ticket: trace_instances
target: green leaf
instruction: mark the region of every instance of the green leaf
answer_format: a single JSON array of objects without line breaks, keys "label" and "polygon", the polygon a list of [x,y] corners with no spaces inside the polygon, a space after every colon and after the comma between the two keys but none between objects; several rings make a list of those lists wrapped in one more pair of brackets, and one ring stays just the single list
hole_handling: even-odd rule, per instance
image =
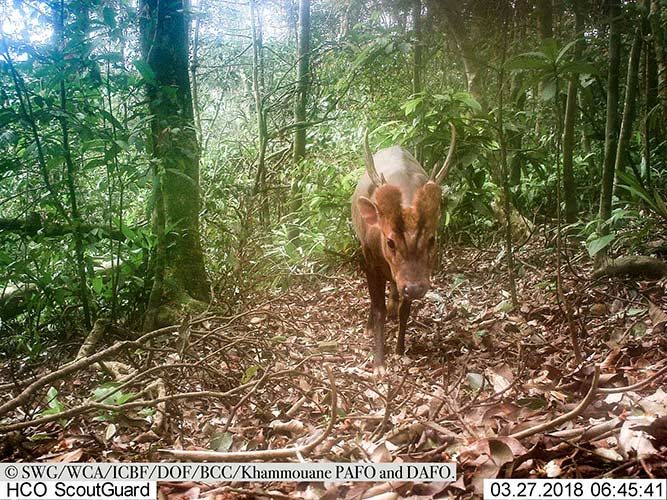
[{"label": "green leaf", "polygon": [[92,281],[91,285],[94,291],[97,295],[100,295],[103,288],[103,280],[101,276],[96,276]]},{"label": "green leaf", "polygon": [[664,217],[667,217],[667,206],[658,192],[654,193],[656,207],[658,208],[657,212]]},{"label": "green leaf", "polygon": [[615,234],[611,234],[605,235],[595,239],[587,243],[587,248],[590,258],[594,256],[599,252],[610,245],[615,238]]},{"label": "green leaf", "polygon": [[482,110],[480,103],[475,99],[467,92],[458,92],[454,94],[453,98],[461,102],[473,110],[481,112]]},{"label": "green leaf", "polygon": [[559,53],[558,46],[558,42],[553,38],[547,38],[542,41],[542,52],[545,56],[550,62],[555,63],[557,60]]},{"label": "green leaf", "polygon": [[154,72],[150,66],[146,61],[138,59],[134,61],[134,64],[144,81],[152,85],[156,85],[156,77]]},{"label": "green leaf", "polygon": [[544,56],[544,54],[534,55],[539,53],[525,53],[527,54],[522,54],[511,59],[505,65],[506,69],[513,70],[528,70],[533,69],[546,70],[551,68],[549,61]]},{"label": "green leaf", "polygon": [[248,382],[254,378],[257,373],[259,368],[258,365],[250,365],[245,371],[244,375],[241,381],[242,385]]},{"label": "green leaf", "polygon": [[579,74],[596,75],[598,72],[597,68],[593,65],[586,62],[574,61],[561,66],[560,72],[564,74]]},{"label": "green leaf", "polygon": [[[628,191],[641,199],[657,213],[663,217],[667,217],[667,209],[663,201],[657,193],[654,194],[655,198],[643,188],[639,185],[633,186],[626,184],[618,184],[618,186]],[[629,180],[626,176],[625,181]]]},{"label": "green leaf", "polygon": [[122,228],[122,232],[125,237],[129,240],[132,241],[136,241],[137,237],[136,233],[129,227],[125,225]]},{"label": "green leaf", "polygon": [[42,415],[49,415],[56,414],[60,413],[66,409],[65,405],[58,400],[58,391],[55,387],[51,386],[47,392],[46,401],[48,408],[41,412]]},{"label": "green leaf", "polygon": [[420,96],[409,100],[402,105],[402,107],[404,110],[406,116],[408,116],[413,113],[416,109],[423,101],[423,97]]},{"label": "green leaf", "polygon": [[50,408],[55,408],[58,404],[57,399],[58,391],[55,387],[51,386],[47,392],[47,403]]},{"label": "green leaf", "polygon": [[103,21],[109,28],[113,29],[116,27],[116,23],[114,11],[111,7],[105,6],[102,11]]},{"label": "green leaf", "polygon": [[565,45],[559,52],[555,60],[557,64],[577,42],[577,40],[574,40]]},{"label": "green leaf", "polygon": [[557,88],[557,84],[556,80],[550,80],[543,84],[542,88],[541,99],[545,101],[549,101],[553,99],[556,95]]}]

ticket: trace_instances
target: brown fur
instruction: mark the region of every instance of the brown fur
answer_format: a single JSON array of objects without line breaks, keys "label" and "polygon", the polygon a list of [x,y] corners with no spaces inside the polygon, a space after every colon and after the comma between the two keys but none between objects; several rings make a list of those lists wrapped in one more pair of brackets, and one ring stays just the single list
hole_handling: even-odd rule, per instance
[{"label": "brown fur", "polygon": [[414,205],[419,216],[418,224],[427,231],[435,231],[440,214],[441,187],[433,182],[428,182],[417,191],[415,196]]},{"label": "brown fur", "polygon": [[382,223],[386,224],[390,230],[395,232],[414,231],[420,228],[433,233],[439,220],[441,188],[433,182],[428,182],[417,190],[412,207],[402,207],[402,194],[398,186],[386,184],[378,188],[375,193],[375,201]]},{"label": "brown fur", "polygon": [[404,230],[404,226],[402,214],[402,194],[399,188],[394,185],[385,184],[379,187],[375,193],[375,203],[379,213],[380,219],[390,227],[394,231],[399,232]]}]

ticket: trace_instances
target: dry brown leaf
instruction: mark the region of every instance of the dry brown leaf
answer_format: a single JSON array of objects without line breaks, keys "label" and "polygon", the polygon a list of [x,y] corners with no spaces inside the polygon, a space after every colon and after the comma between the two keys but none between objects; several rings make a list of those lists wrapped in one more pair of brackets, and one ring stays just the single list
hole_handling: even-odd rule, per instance
[{"label": "dry brown leaf", "polygon": [[141,434],[140,434],[134,438],[134,441],[138,443],[146,443],[155,442],[160,440],[160,436],[159,436],[154,432],[150,430]]},{"label": "dry brown leaf", "polygon": [[485,374],[492,384],[495,392],[501,392],[508,388],[512,383],[514,379],[514,376],[509,366],[505,362],[500,364],[486,369]]},{"label": "dry brown leaf", "polygon": [[638,401],[639,406],[643,409],[647,416],[651,416],[658,417],[667,415],[667,393],[664,392],[662,388],[658,388],[655,393],[643,398]]},{"label": "dry brown leaf", "polygon": [[664,331],[665,327],[667,323],[667,312],[663,311],[662,309],[652,302],[649,302],[649,316],[653,324],[653,328],[654,332],[658,333]]},{"label": "dry brown leaf", "polygon": [[561,465],[562,459],[553,459],[546,463],[544,467],[545,474],[549,478],[556,478],[561,476],[562,472]]},{"label": "dry brown leaf", "polygon": [[471,482],[476,493],[479,495],[483,495],[483,487],[484,479],[492,479],[496,478],[500,470],[500,468],[490,456],[486,456],[483,462],[476,469],[472,477]]},{"label": "dry brown leaf", "polygon": [[67,463],[78,462],[84,453],[83,449],[79,448],[56,456],[55,456],[46,461],[48,462],[59,463]]},{"label": "dry brown leaf", "polygon": [[613,449],[609,448],[597,447],[592,452],[606,460],[611,461],[622,461],[623,457],[617,452]]},{"label": "dry brown leaf", "polygon": [[617,438],[621,452],[626,459],[636,454],[637,458],[647,458],[657,453],[657,451],[646,434],[642,431],[633,429],[636,426],[650,425],[653,421],[647,417],[629,417],[623,424]]},{"label": "dry brown leaf", "polygon": [[514,455],[510,447],[502,441],[497,439],[489,439],[488,441],[490,454],[492,458],[498,467],[501,467],[505,464],[514,460]]},{"label": "dry brown leaf", "polygon": [[382,443],[377,446],[373,450],[370,456],[371,461],[375,463],[389,463],[393,461],[392,457],[385,444],[386,443]]},{"label": "dry brown leaf", "polygon": [[590,313],[594,316],[602,316],[606,315],[607,311],[607,306],[603,303],[594,303],[590,308]]}]

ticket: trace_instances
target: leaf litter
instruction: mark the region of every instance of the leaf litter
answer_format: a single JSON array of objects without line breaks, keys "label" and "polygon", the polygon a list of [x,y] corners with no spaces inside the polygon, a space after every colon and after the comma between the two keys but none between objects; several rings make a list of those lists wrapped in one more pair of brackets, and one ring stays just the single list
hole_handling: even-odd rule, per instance
[{"label": "leaf litter", "polygon": [[[331,387],[324,367],[331,366],[337,393],[335,425],[306,459],[342,462],[456,462],[457,482],[445,483],[161,483],[160,494],[164,499],[291,498],[460,498],[480,496],[484,477],[667,477],[667,396],[665,389],[667,302],[666,281],[589,281],[585,276],[590,270],[573,263],[562,286],[573,309],[579,342],[586,359],[580,366],[574,362],[566,318],[557,300],[552,257],[541,248],[526,246],[517,255],[519,262],[519,308],[513,309],[505,291],[506,273],[494,252],[461,247],[450,249],[442,259],[446,272],[435,276],[431,292],[414,306],[406,337],[406,356],[389,355],[383,379],[372,373],[372,339],[365,337],[364,328],[369,306],[362,274],[358,269],[344,269],[335,276],[306,280],[279,294],[254,297],[240,314],[229,317],[210,315],[189,321],[187,337],[175,332],[152,341],[150,349],[122,351],[122,361],[148,375],[137,377],[137,385],[128,384],[114,405],[146,397],[140,390],[159,380],[168,394],[163,428],[155,429],[156,404],[119,410],[91,411],[10,432],[0,451],[4,460],[47,461],[160,461],[168,458],[160,450],[231,452],[280,449],[310,442],[326,428],[331,408]],[[44,414],[46,408],[66,410],[82,404],[111,377],[101,368],[90,368],[75,377],[54,381],[51,401],[32,400],[32,419]],[[576,409],[592,387],[595,363],[600,366],[599,381],[589,404],[552,429],[550,423]],[[397,323],[387,323],[388,351],[394,348]],[[14,367],[2,366],[5,382],[15,380]],[[15,410],[2,424],[15,422],[23,410]],[[531,433],[539,425],[547,430]]]}]

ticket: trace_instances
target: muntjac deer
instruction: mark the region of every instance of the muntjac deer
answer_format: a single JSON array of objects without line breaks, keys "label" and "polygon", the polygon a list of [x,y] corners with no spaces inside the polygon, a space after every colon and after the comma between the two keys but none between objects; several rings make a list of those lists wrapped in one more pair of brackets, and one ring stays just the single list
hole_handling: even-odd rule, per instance
[{"label": "muntjac deer", "polygon": [[[361,243],[371,304],[370,312],[366,328],[367,335],[373,335],[375,344],[374,365],[377,371],[383,372],[385,341],[385,320],[387,312],[394,317],[398,312],[399,324],[396,352],[404,354],[404,338],[412,300],[422,298],[430,288],[430,272],[435,255],[435,236],[440,217],[441,183],[446,176],[452,163],[456,144],[456,131],[452,124],[450,149],[441,169],[434,168],[430,178],[412,155],[403,148],[396,146],[380,150],[373,156],[370,151],[367,136],[364,141],[366,170],[358,184],[352,200],[352,216],[354,229]],[[385,287],[387,280],[390,285],[389,302],[385,306]]]}]

